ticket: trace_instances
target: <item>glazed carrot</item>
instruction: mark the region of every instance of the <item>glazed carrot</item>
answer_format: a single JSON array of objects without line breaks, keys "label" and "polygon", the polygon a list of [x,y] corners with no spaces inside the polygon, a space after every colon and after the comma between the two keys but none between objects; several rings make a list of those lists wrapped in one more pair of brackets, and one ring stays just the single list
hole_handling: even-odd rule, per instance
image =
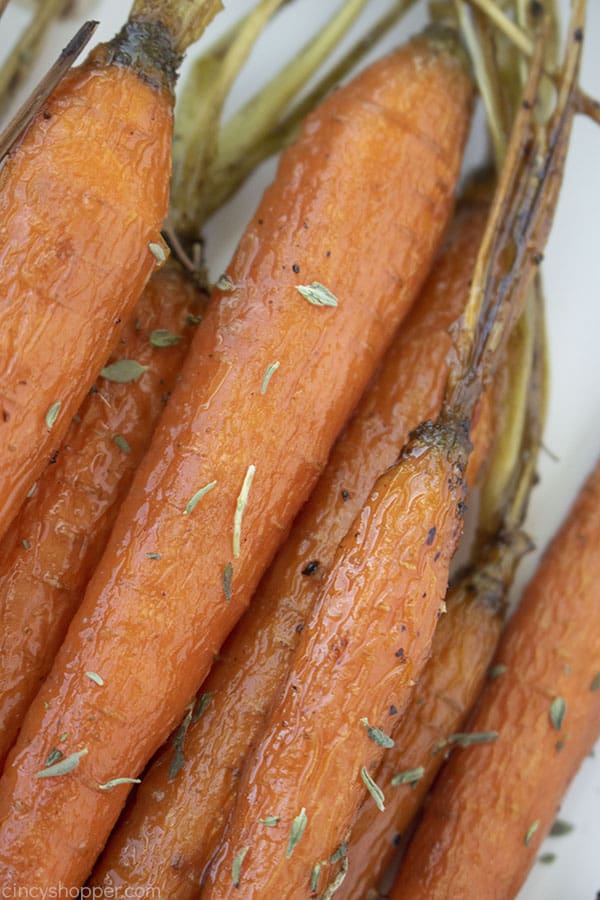
[{"label": "glazed carrot", "polygon": [[[443,410],[436,423],[425,423],[415,433],[398,463],[380,478],[339,548],[332,569],[292,659],[292,666],[282,691],[268,715],[264,731],[244,769],[229,828],[216,855],[205,894],[210,899],[234,896],[241,885],[244,897],[301,897],[317,892],[329,899],[347,872],[346,843],[348,832],[366,788],[380,808],[385,798],[372,777],[392,739],[383,730],[391,704],[402,712],[428,655],[446,588],[449,564],[460,531],[465,493],[464,471],[469,453],[468,430],[470,416],[485,379],[492,373],[514,316],[519,313],[534,270],[530,247],[543,247],[552,221],[550,202],[558,189],[573,107],[569,100],[576,64],[561,89],[557,109],[541,132],[534,128],[531,114],[541,74],[541,57],[538,51],[512,134],[506,163],[482,239],[457,348],[458,362],[450,371]],[[570,40],[569,61],[577,60],[580,51]]]},{"label": "glazed carrot", "polygon": [[181,53],[219,6],[218,0],[196,0],[192,2],[137,0],[128,23],[111,43],[97,47],[84,64],[68,73],[10,154],[0,176],[0,537],[6,530],[34,482],[61,443],[72,418],[118,338],[120,321],[128,318],[161,253],[160,227],[167,210],[172,124],[172,90]]},{"label": "glazed carrot", "polygon": [[[199,718],[188,722],[182,758],[169,742],[148,772],[94,872],[92,884],[107,887],[152,885],[171,898],[194,897],[204,868],[217,844],[234,800],[238,770],[257,735],[286,670],[288,661],[332,562],[335,550],[364,502],[378,474],[394,462],[410,431],[422,420],[437,415],[447,377],[447,359],[451,346],[448,328],[461,313],[489,205],[483,198],[462,205],[455,217],[441,254],[416,304],[385,357],[382,368],[332,452],[327,465],[307,503],[295,521],[292,532],[262,580],[249,609],[220,652],[218,660],[201,690],[210,700]],[[491,429],[486,411],[480,418],[481,446],[488,446]]]},{"label": "glazed carrot", "polygon": [[600,732],[600,607],[598,591],[600,580],[600,465],[597,465],[530,583],[502,639],[495,663],[503,668],[503,674],[485,686],[468,730],[498,732],[496,742],[456,752],[435,788],[431,802],[409,848],[393,897],[460,897],[510,898],[516,895],[536,857],[538,847],[551,826],[566,788]]},{"label": "glazed carrot", "polygon": [[[79,884],[87,875],[125,800],[127,785],[104,791],[98,787],[116,778],[135,777],[178,722],[206,674],[212,658],[243,611],[259,579],[323,467],[332,444],[424,278],[449,217],[470,110],[471,83],[450,39],[433,35],[415,41],[362,73],[310,116],[299,142],[284,153],[275,179],[244,236],[228,272],[229,293],[218,291],[197,333],[183,373],[117,519],[110,540],[46,682],[32,703],[3,775],[0,808],[0,869],[5,883]],[[79,765],[67,776],[35,778],[61,734],[66,732],[65,757]],[[91,669],[104,679],[100,690],[84,674]],[[161,553],[158,566],[146,554]]]},{"label": "glazed carrot", "polygon": [[109,361],[109,366],[121,360],[133,360],[140,368],[127,373],[120,362],[116,369],[107,369],[108,378],[135,376],[124,384],[101,377],[69,428],[55,463],[47,468],[6,535],[0,549],[0,605],[2,620],[0,643],[0,768],[14,740],[24,715],[52,663],[88,581],[102,553],[121,502],[147,446],[166,399],[173,387],[192,333],[188,318],[198,316],[201,295],[175,266],[168,265],[152,277],[120,339],[117,352]]}]

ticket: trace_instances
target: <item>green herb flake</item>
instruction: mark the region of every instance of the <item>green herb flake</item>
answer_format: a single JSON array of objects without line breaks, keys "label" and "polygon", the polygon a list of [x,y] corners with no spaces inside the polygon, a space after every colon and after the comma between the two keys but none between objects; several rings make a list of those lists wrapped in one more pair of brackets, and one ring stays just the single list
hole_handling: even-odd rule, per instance
[{"label": "green herb flake", "polygon": [[52,429],[58,417],[61,407],[61,401],[57,401],[51,405],[48,410],[45,417],[45,424],[49,431]]},{"label": "green herb flake", "polygon": [[233,568],[232,562],[228,562],[224,568],[222,578],[224,595],[227,602],[231,602],[232,592]]},{"label": "green herb flake", "polygon": [[233,860],[231,873],[234,887],[238,888],[240,884],[241,874],[241,867],[245,857],[250,847],[244,847],[238,853]]},{"label": "green herb flake", "polygon": [[186,322],[187,326],[195,327],[200,324],[202,320],[202,316],[192,314],[188,314],[186,318]]},{"label": "green herb flake", "polygon": [[385,800],[384,795],[381,789],[372,778],[365,767],[362,767],[361,772],[361,777],[364,783],[376,804],[377,808],[381,811],[385,810],[384,802]]},{"label": "green herb flake", "polygon": [[87,747],[82,750],[75,752],[52,765],[45,768],[35,773],[35,778],[40,778],[61,776],[69,773],[75,769],[79,764],[80,759],[88,753]]},{"label": "green herb flake", "polygon": [[53,748],[46,759],[44,765],[47,768],[53,765],[59,761],[64,758],[64,754],[59,750],[57,748]]},{"label": "green herb flake", "polygon": [[275,371],[280,367],[280,361],[275,361],[268,366],[265,372],[261,386],[260,391],[260,395],[265,395],[271,378]]},{"label": "green herb flake", "polygon": [[181,341],[181,337],[173,333],[166,329],[156,329],[151,332],[149,339],[151,345],[156,348],[162,348],[176,346]]},{"label": "green herb flake", "polygon": [[117,434],[112,437],[114,442],[119,448],[123,453],[128,454],[131,452],[131,448],[129,444],[124,436],[120,434]]},{"label": "green herb flake", "polygon": [[191,718],[192,723],[196,722],[205,711],[209,705],[212,699],[212,692],[203,692],[197,700]]},{"label": "green herb flake", "polygon": [[303,807],[292,823],[285,856],[287,860],[292,856],[293,852],[303,835],[307,825],[307,818],[305,808]]},{"label": "green herb flake", "polygon": [[538,829],[540,824],[540,820],[539,819],[532,823],[532,824],[527,831],[524,838],[524,842],[525,846],[529,846],[532,838]]},{"label": "green herb flake", "polygon": [[554,728],[558,731],[561,729],[566,711],[566,702],[562,697],[556,696],[551,703],[549,714],[550,720]]},{"label": "green herb flake", "polygon": [[330,864],[335,864],[340,861],[347,857],[348,853],[348,845],[346,842],[342,842],[337,849],[331,856],[329,860]]},{"label": "green herb flake", "polygon": [[488,671],[488,678],[492,680],[495,679],[506,673],[508,667],[503,664],[497,664],[490,667]]},{"label": "green herb flake", "polygon": [[556,854],[552,853],[544,853],[539,857],[538,861],[542,864],[548,865],[554,863],[557,858]]},{"label": "green herb flake", "polygon": [[571,833],[574,829],[574,825],[564,820],[558,819],[554,821],[549,832],[549,837],[561,837]]},{"label": "green herb flake", "polygon": [[191,723],[195,704],[192,702],[187,708],[186,713],[180,726],[174,737],[173,742],[174,754],[169,769],[169,780],[173,780],[185,765],[184,744],[187,733]]},{"label": "green herb flake", "polygon": [[98,784],[98,788],[103,791],[111,791],[116,787],[120,785],[127,784],[140,784],[142,780],[138,778],[124,777],[119,777],[110,780],[103,784]]},{"label": "green herb flake", "polygon": [[338,300],[327,288],[318,282],[314,282],[309,285],[296,285],[296,288],[301,295],[313,305],[321,307],[338,307]]},{"label": "green herb flake", "polygon": [[423,776],[425,772],[425,768],[422,765],[413,769],[406,770],[392,777],[391,782],[392,786],[397,786],[417,783]]},{"label": "green herb flake", "polygon": [[463,748],[474,745],[493,742],[497,740],[498,736],[498,732],[494,731],[490,732],[455,733],[451,735],[446,739],[435,745],[432,752],[436,752],[446,746],[451,745],[459,746]]},{"label": "green herb flake", "polygon": [[239,558],[241,551],[241,532],[243,515],[248,502],[249,493],[251,488],[255,473],[256,467],[250,463],[246,472],[242,486],[236,504],[236,508],[234,516],[233,537],[233,554],[234,558]]},{"label": "green herb flake", "polygon": [[138,379],[143,373],[147,371],[148,367],[141,364],[134,360],[126,359],[122,359],[107,366],[101,370],[100,376],[110,382],[122,384],[130,383]]},{"label": "green herb flake", "polygon": [[22,547],[26,550],[29,550],[31,546],[30,542],[26,539],[23,539],[21,543],[22,543]]},{"label": "green herb flake", "polygon": [[162,244],[154,242],[150,242],[147,247],[155,258],[158,264],[161,265],[166,262],[167,256],[164,246]]},{"label": "green herb flake", "polygon": [[394,748],[394,740],[378,728],[370,726],[367,718],[361,718],[360,722],[365,728],[370,739],[379,746],[386,749]]},{"label": "green herb flake", "polygon": [[149,552],[145,554],[147,559],[156,560],[160,560],[161,558],[161,554],[157,552]]},{"label": "green herb flake", "polygon": [[280,816],[268,816],[263,819],[259,819],[260,823],[267,827],[276,827],[280,820]]},{"label": "green herb flake", "polygon": [[211,490],[218,484],[216,480],[209,483],[197,491],[188,502],[182,514],[187,515],[191,514],[200,500]]},{"label": "green herb flake", "polygon": [[28,499],[32,497],[36,494],[38,486],[38,482],[34,482],[34,483],[31,487],[26,495],[27,500]]},{"label": "green herb flake", "polygon": [[600,670],[595,676],[591,683],[590,690],[593,692],[600,690]]},{"label": "green herb flake", "polygon": [[322,863],[318,862],[313,868],[311,873],[310,884],[310,889],[312,893],[316,893],[318,889],[318,885],[321,872],[322,868]]},{"label": "green herb flake", "polygon": [[64,732],[66,733],[62,733],[59,737],[59,741],[61,742],[63,742],[68,739],[69,734],[68,732]]},{"label": "green herb flake", "polygon": [[235,285],[231,278],[227,274],[223,273],[217,280],[214,286],[217,289],[222,292],[230,292],[235,289]]},{"label": "green herb flake", "polygon": [[99,674],[89,671],[85,673],[88,678],[93,681],[96,685],[100,686],[104,686],[104,680]]},{"label": "green herb flake", "polygon": [[321,900],[330,900],[334,896],[341,886],[345,879],[348,871],[348,859],[346,856],[342,861],[340,869],[333,880],[326,889],[321,896]]}]

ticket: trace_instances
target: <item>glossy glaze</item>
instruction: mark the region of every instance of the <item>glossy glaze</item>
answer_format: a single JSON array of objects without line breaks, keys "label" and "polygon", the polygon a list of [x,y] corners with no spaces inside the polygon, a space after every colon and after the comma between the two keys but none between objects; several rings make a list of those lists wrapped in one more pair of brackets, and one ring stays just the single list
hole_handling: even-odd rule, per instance
[{"label": "glossy glaze", "polygon": [[[175,267],[169,266],[152,276],[120,338],[119,344],[110,361],[132,358],[148,369],[138,380],[123,385],[100,378],[69,428],[55,462],[47,467],[7,533],[0,549],[0,768],[13,742],[25,712],[53,661],[89,579],[103,551],[119,507],[137,467],[150,442],[154,427],[176,380],[194,329],[187,324],[187,315],[200,312],[200,295]],[[148,336],[159,327],[181,337],[176,346],[153,348]],[[113,440],[117,434],[125,439],[130,449],[127,453]]]},{"label": "glossy glaze", "polygon": [[[600,464],[589,478],[564,525],[554,539],[503,636],[494,662],[507,667],[503,675],[485,685],[468,730],[500,732],[496,743],[456,751],[438,783],[400,871],[393,899],[462,897],[468,900],[509,900],[517,894],[554,819],[566,788],[600,733],[600,691],[590,689],[600,669]],[[550,721],[550,706],[556,696],[567,701],[562,727],[557,730]],[[526,844],[526,836],[535,821],[539,825]]]},{"label": "glossy glaze", "polygon": [[[195,897],[202,872],[218,841],[235,796],[241,766],[264,721],[264,717],[284,677],[306,619],[331,567],[335,549],[367,498],[377,476],[394,463],[411,430],[423,420],[437,416],[447,376],[447,358],[451,344],[447,329],[462,312],[477,251],[477,239],[484,225],[487,207],[483,202],[478,206],[465,206],[456,214],[441,254],[417,302],[386,355],[382,367],[338,441],[311,496],[296,519],[292,531],[259,585],[250,607],[223,648],[201,691],[211,693],[211,704],[187,732],[185,743],[185,765],[174,780],[168,777],[174,749],[170,740],[148,772],[95,870],[91,884],[107,886],[152,884],[172,899]],[[476,431],[474,456],[484,457],[491,432],[489,417],[484,414]],[[308,564],[318,560],[318,568],[310,575],[303,574]]]},{"label": "glossy glaze", "polygon": [[[147,245],[157,239],[167,207],[172,117],[170,92],[154,88],[125,67],[96,64],[97,50],[89,62],[69,72],[12,152],[0,175],[0,491],[0,536],[5,533],[30,488],[62,442],[71,421],[109,353],[157,262]],[[60,401],[59,416],[50,430],[46,423],[47,411]]]},{"label": "glossy glaze", "polygon": [[[247,605],[259,579],[324,466],[329,450],[422,282],[449,217],[470,110],[471,86],[460,62],[420,41],[368,69],[351,85],[336,92],[308,121],[299,142],[284,154],[275,184],[268,190],[227,271],[236,289],[215,295],[174,392],[116,522],[110,540],[46,682],[30,708],[0,784],[0,865],[5,883],[79,884],[87,876],[126,799],[127,785],[103,793],[96,786],[115,777],[136,776],[182,716],[223,641]],[[65,750],[89,749],[77,770],[65,778],[35,780],[34,775],[65,728],[71,736]],[[250,464],[257,467],[243,521],[240,558],[233,559],[233,524],[237,499]],[[307,302],[294,286],[317,281],[326,285],[340,301],[337,308],[317,307]],[[189,515],[183,514],[191,496],[212,481],[218,482]],[[277,359],[281,364],[264,396],[260,392],[266,369]],[[233,594],[228,602],[223,587],[223,571],[232,562]],[[89,670],[106,673],[102,695],[84,674]],[[161,552],[160,567],[148,560],[147,552]]]},{"label": "glossy glaze", "polygon": [[[400,462],[379,478],[335,555],[334,564],[300,638],[287,678],[267,717],[265,729],[244,770],[228,830],[218,850],[203,897],[216,898],[237,896],[231,875],[233,859],[244,846],[249,848],[243,864],[241,887],[246,898],[296,898],[311,896],[310,877],[316,862],[329,859],[347,835],[366,790],[360,774],[363,767],[374,776],[385,751],[369,737],[361,719],[383,730],[388,726],[390,704],[403,713],[427,657],[447,586],[448,569],[462,526],[463,476],[467,452],[463,442],[448,447],[445,426],[430,426],[411,441]],[[308,821],[304,835],[289,859],[286,853],[292,823],[304,807]],[[317,888],[320,892],[333,879],[335,867],[326,867]],[[281,817],[277,828],[265,828],[259,820],[271,815]]]}]

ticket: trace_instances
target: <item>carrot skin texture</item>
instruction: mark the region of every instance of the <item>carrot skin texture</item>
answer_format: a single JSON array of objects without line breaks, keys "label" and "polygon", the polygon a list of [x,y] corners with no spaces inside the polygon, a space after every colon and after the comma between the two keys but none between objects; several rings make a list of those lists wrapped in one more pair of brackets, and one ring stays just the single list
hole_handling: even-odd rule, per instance
[{"label": "carrot skin texture", "polygon": [[[471,84],[460,61],[428,43],[418,41],[363,73],[352,85],[338,91],[308,121],[300,141],[283,155],[276,184],[267,191],[228,272],[236,290],[216,297],[195,337],[184,371],[118,517],[109,543],[47,679],[31,706],[4,772],[0,804],[0,869],[6,883],[80,884],[89,872],[126,798],[127,785],[102,793],[96,786],[112,778],[138,774],[178,721],[208,671],[212,658],[245,608],[263,572],[324,465],[331,446],[423,280],[449,217],[471,107]],[[63,778],[34,779],[60,729],[73,735],[66,751],[89,750],[76,770]],[[232,533],[237,500],[250,464],[257,467],[243,523],[240,558],[233,558]],[[339,298],[339,308],[316,308],[295,289],[314,280],[323,283]],[[259,393],[266,369],[275,359],[282,362],[265,395]],[[84,673],[89,670],[106,673],[102,698]],[[216,480],[190,516],[184,513],[191,496]],[[233,562],[232,600],[224,596],[222,571]],[[161,566],[148,567],[147,552],[161,552]],[[390,204],[389,184],[399,186]],[[66,812],[77,808],[77,825]],[[355,222],[371,223],[357,233]],[[356,191],[357,171],[364,190]]]},{"label": "carrot skin texture", "polygon": [[[238,772],[274,698],[306,620],[331,567],[335,551],[370,492],[377,476],[396,461],[400,449],[420,422],[438,414],[447,377],[447,358],[452,344],[447,329],[461,315],[488,205],[463,204],[455,216],[441,253],[417,301],[389,349],[378,374],[338,441],[312,494],[294,522],[293,529],[261,581],[249,609],[219,653],[219,657],[201,690],[212,695],[207,709],[187,730],[184,747],[185,767],[173,778],[168,777],[173,758],[173,743],[168,742],[148,772],[95,869],[90,884],[107,886],[152,884],[167,896],[180,899],[195,897],[204,868],[218,842],[235,797]],[[310,575],[302,574],[314,560],[319,565]],[[489,436],[489,420],[484,413],[480,421]],[[482,437],[474,447],[489,443]]]},{"label": "carrot skin texture", "polygon": [[[600,667],[600,607],[598,593],[600,574],[600,465],[596,466],[581,492],[569,516],[554,539],[502,637],[495,663],[507,666],[503,675],[485,686],[468,729],[473,731],[496,730],[500,735],[495,743],[456,751],[433,791],[431,802],[409,847],[392,898],[424,897],[514,898],[536,858],[538,848],[551,826],[565,790],[599,734],[600,717],[600,692],[590,689]],[[550,720],[550,707],[554,697],[562,697],[567,704],[562,727],[557,730]],[[539,825],[526,844],[526,836],[535,821]]]},{"label": "carrot skin texture", "polygon": [[[247,846],[241,883],[246,897],[309,897],[311,872],[316,863],[333,855],[347,834],[365,792],[360,770],[375,772],[385,750],[370,738],[361,718],[378,727],[389,720],[390,704],[401,711],[407,706],[415,682],[428,655],[447,585],[448,569],[461,529],[467,447],[457,422],[422,426],[406,449],[400,462],[380,477],[337,552],[332,570],[296,649],[288,677],[267,718],[266,728],[243,773],[229,828],[216,855],[205,894],[210,899],[235,896],[230,867],[240,849]],[[286,849],[294,820],[304,807],[309,824],[291,856]],[[265,828],[259,820],[275,815],[281,817],[277,828]]]},{"label": "carrot skin texture", "polygon": [[[362,805],[348,842],[348,873],[336,896],[343,900],[367,896],[369,889],[375,889],[397,852],[397,841],[403,835],[421,806],[444,760],[445,752],[434,748],[450,736],[463,730],[464,723],[479,694],[499,639],[503,622],[503,586],[496,581],[485,586],[488,592],[475,598],[467,585],[460,584],[447,598],[447,614],[442,617],[435,631],[430,659],[424,669],[409,706],[395,728],[394,723],[398,716],[390,714],[388,730],[393,736],[396,745],[385,754],[376,779],[386,798],[386,809],[381,813],[369,799]],[[412,784],[394,785],[391,780],[398,774],[419,767],[425,768],[422,778]]]},{"label": "carrot skin texture", "polygon": [[[169,90],[153,86],[126,67],[103,64],[101,47],[80,67],[69,72],[11,154],[0,176],[0,490],[0,536],[5,533],[33,484],[61,443],[71,420],[117,340],[121,321],[127,320],[157,262],[147,245],[160,240],[160,227],[167,210],[172,126],[172,100]],[[60,403],[58,418],[49,428],[45,416],[54,403]]]},{"label": "carrot skin texture", "polygon": [[[148,370],[133,383],[120,384],[100,378],[69,428],[55,464],[47,468],[6,535],[0,549],[0,615],[3,627],[0,642],[0,769],[15,738],[27,708],[49,670],[88,581],[104,549],[121,502],[131,482],[134,472],[149,444],[154,427],[175,384],[194,329],[187,324],[187,315],[197,315],[202,305],[199,293],[175,266],[168,265],[151,278],[119,340],[117,355],[108,360],[134,359]],[[165,329],[180,338],[179,343],[166,347],[153,347],[149,337],[155,329]],[[117,436],[126,439],[126,451],[114,441]]]}]

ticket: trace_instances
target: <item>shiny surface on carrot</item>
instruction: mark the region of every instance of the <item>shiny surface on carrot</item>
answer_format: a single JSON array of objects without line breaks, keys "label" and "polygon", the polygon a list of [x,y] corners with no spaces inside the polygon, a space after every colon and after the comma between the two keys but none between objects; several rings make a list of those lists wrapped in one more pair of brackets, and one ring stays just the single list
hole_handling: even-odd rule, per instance
[{"label": "shiny surface on carrot", "polygon": [[[344,840],[363,797],[365,771],[373,777],[386,750],[369,732],[369,725],[384,730],[388,727],[390,705],[402,713],[414,691],[414,685],[427,658],[447,587],[448,568],[460,534],[465,493],[464,472],[468,451],[462,423],[444,420],[419,427],[399,462],[380,477],[336,553],[334,565],[301,638],[281,693],[267,717],[266,728],[244,770],[229,828],[217,853],[205,894],[210,899],[237,895],[231,872],[236,855],[247,846],[240,883],[246,898],[311,896],[311,873],[316,864],[331,857]],[[290,854],[290,836],[303,809],[308,824]],[[333,880],[334,866],[325,867],[316,889],[320,891]],[[270,816],[280,817],[276,828],[266,828],[261,821]]]},{"label": "shiny surface on carrot", "polygon": [[[216,291],[176,388],[113,529],[111,538],[48,678],[30,708],[1,782],[0,867],[5,883],[79,884],[88,874],[127,796],[126,784],[104,792],[97,787],[113,778],[136,776],[177,723],[207,673],[213,657],[246,606],[259,579],[325,463],[329,450],[422,282],[449,217],[470,112],[471,86],[462,63],[437,41],[418,40],[362,73],[352,84],[337,91],[308,121],[299,142],[284,153],[275,184],[268,190],[227,272],[235,289],[227,293]],[[35,779],[58,736],[67,731],[66,753],[87,752],[67,776]],[[337,308],[313,306],[296,287],[320,281],[339,299]],[[257,467],[239,531],[240,557],[234,556],[236,511],[251,466]],[[281,363],[265,394],[260,393],[266,370],[276,360]],[[90,669],[105,678],[102,694],[85,674]],[[190,500],[216,481],[187,515]],[[160,565],[147,558],[149,552],[161,553]],[[224,577],[232,576],[231,601]]]},{"label": "shiny surface on carrot", "polygon": [[569,516],[551,544],[507,628],[494,662],[506,667],[502,674],[485,686],[469,726],[469,731],[498,731],[497,742],[456,751],[435,788],[428,809],[411,843],[392,896],[396,899],[418,897],[512,898],[516,895],[536,857],[538,847],[552,825],[565,790],[600,732],[600,692],[597,687],[600,664],[600,550],[600,464],[584,486]]},{"label": "shiny surface on carrot", "polygon": [[[447,330],[462,312],[488,206],[483,202],[463,204],[456,214],[442,250],[418,300],[387,353],[380,371],[333,449],[325,469],[312,494],[294,522],[293,530],[260,583],[250,608],[223,647],[201,691],[211,697],[201,716],[190,724],[185,737],[183,767],[171,778],[174,750],[171,740],[148,772],[94,872],[92,884],[141,886],[150,883],[172,898],[192,898],[196,894],[204,867],[219,838],[236,793],[239,769],[263,723],[266,712],[282,680],[312,606],[330,570],[335,551],[367,497],[377,476],[394,463],[411,430],[423,420],[437,416],[447,376],[447,357],[452,344]],[[483,405],[469,466],[486,455],[491,436],[490,403]]]},{"label": "shiny surface on carrot", "polygon": [[[134,315],[121,334],[118,347],[108,363],[123,359],[133,360],[148,369],[132,382],[121,384],[100,377],[70,426],[55,462],[46,469],[1,543],[0,553],[0,767],[15,738],[25,712],[51,666],[88,581],[106,545],[120,503],[130,485],[133,474],[149,444],[154,427],[174,385],[193,332],[187,316],[199,314],[202,304],[198,292],[175,266],[168,265],[152,277],[135,308]],[[152,346],[151,337],[156,330],[167,331],[177,343],[166,346]]]},{"label": "shiny surface on carrot", "polygon": [[121,321],[129,317],[145,283],[157,264],[148,244],[160,240],[160,227],[167,208],[172,116],[170,92],[153,87],[126,67],[103,65],[101,48],[84,65],[69,72],[12,152],[0,176],[0,537],[6,530],[33,483],[59,447],[72,418],[118,338]]}]

